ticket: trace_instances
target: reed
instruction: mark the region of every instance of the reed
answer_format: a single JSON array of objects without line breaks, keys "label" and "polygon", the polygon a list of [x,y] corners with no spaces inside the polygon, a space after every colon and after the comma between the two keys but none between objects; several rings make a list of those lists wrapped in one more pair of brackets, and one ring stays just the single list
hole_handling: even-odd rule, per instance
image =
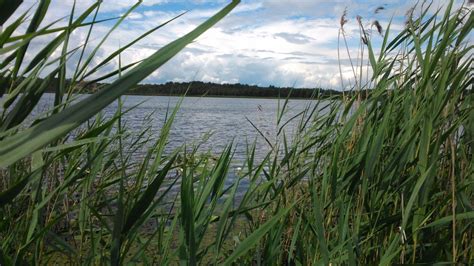
[{"label": "reed", "polygon": [[[93,74],[110,61],[119,60],[121,53],[170,21],[158,26],[123,46],[97,65],[92,63],[96,53],[109,34],[89,53],[84,52],[89,42],[71,49],[69,39],[74,30],[104,22],[96,19],[101,3],[95,3],[82,14],[70,13],[68,26],[42,25],[50,0],[41,0],[28,21],[29,13],[21,14],[0,32],[0,93],[3,107],[0,122],[0,265],[65,263],[78,264],[269,264],[308,265],[422,263],[444,262],[468,264],[474,262],[473,159],[474,119],[472,85],[472,44],[468,41],[474,22],[470,9],[453,10],[451,0],[443,12],[429,13],[430,6],[423,6],[420,14],[411,13],[404,30],[392,38],[389,24],[385,29],[380,50],[374,52],[369,31],[360,22],[361,46],[360,62],[352,63],[354,74],[354,92],[344,94],[344,98],[316,99],[300,113],[291,117],[287,116],[288,100],[282,99],[276,116],[277,128],[273,139],[262,135],[271,149],[262,161],[255,158],[257,142],[248,143],[246,160],[233,185],[225,186],[233,156],[233,142],[218,155],[200,152],[199,143],[180,147],[170,152],[167,148],[169,133],[180,104],[163,115],[166,121],[159,134],[153,133],[145,120],[142,129],[128,129],[124,116],[129,110],[123,108],[120,97],[231,11],[240,1],[234,1],[190,33],[164,47],[140,62],[129,62],[95,81],[110,78],[116,80],[86,98],[75,98]],[[32,111],[51,82],[58,82],[54,104],[44,114],[33,116]],[[51,40],[29,61],[24,60],[31,41],[41,36],[51,36]],[[0,11],[0,21],[5,22],[16,10],[17,1],[5,1]],[[114,101],[118,102],[117,112],[111,117],[105,117],[101,110]],[[65,66],[73,53],[79,53],[80,59],[72,73]],[[236,196],[239,183],[249,181],[248,188],[240,198]],[[116,20],[111,32],[135,9],[136,5]],[[26,23],[28,31],[19,35],[17,29]],[[362,70],[372,74],[364,83]],[[344,14],[340,27],[349,22]],[[62,51],[57,58],[52,56],[55,50]]]}]

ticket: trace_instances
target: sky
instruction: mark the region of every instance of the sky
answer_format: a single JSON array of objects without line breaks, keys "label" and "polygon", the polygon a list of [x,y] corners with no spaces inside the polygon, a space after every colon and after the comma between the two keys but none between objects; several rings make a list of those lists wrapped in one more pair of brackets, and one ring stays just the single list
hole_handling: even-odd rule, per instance
[{"label": "sky", "polygon": [[[349,58],[355,63],[358,58],[360,46],[360,34],[356,16],[361,16],[364,28],[373,30],[371,37],[376,50],[383,37],[372,26],[375,19],[385,28],[392,19],[390,36],[395,36],[405,25],[405,13],[417,2],[398,0],[336,0],[332,1],[316,0],[281,1],[277,0],[243,0],[230,14],[188,46],[172,59],[142,82],[145,83],[164,83],[170,81],[181,82],[193,80],[220,83],[240,83],[264,86],[322,88],[341,90],[341,73],[346,86],[350,86],[353,75]],[[168,43],[186,34],[230,2],[222,0],[213,1],[203,0],[143,0],[142,4],[132,12],[117,29],[113,31],[97,52],[92,64],[96,64],[120,47],[125,45],[148,30],[186,11],[187,13],[137,43],[121,55],[122,65],[144,59]],[[103,0],[98,18],[112,18],[123,14],[137,1],[131,0]],[[45,20],[44,24],[60,19],[59,24],[65,24],[74,0],[53,0]],[[97,45],[115,23],[112,21],[95,25],[87,53]],[[338,60],[338,41],[341,14],[347,9],[347,22],[344,27],[347,43],[347,50],[342,41]],[[70,44],[71,49],[85,42],[88,29],[82,29],[72,33]],[[31,59],[37,51],[47,43],[48,38],[40,38],[32,44],[26,60]],[[76,0],[76,15],[92,4],[94,0]],[[100,69],[99,75],[118,68],[118,59]],[[36,4],[35,0],[25,0],[18,13]],[[68,69],[74,69],[78,56],[75,56],[68,65]],[[440,7],[447,1],[435,0],[432,7]]]}]

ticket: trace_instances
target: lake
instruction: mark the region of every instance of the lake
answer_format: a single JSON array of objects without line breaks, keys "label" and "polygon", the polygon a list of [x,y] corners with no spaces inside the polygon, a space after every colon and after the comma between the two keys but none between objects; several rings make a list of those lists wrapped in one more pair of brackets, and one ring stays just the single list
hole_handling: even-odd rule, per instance
[{"label": "lake", "polygon": [[[234,140],[235,153],[234,158],[235,163],[242,162],[246,157],[245,148],[246,142],[252,143],[256,138],[257,144],[257,157],[261,159],[270,149],[258,132],[248,120],[252,122],[268,139],[274,140],[277,132],[276,123],[279,99],[235,98],[193,97],[185,97],[172,126],[169,138],[169,149],[173,149],[185,143],[189,145],[203,139],[207,134],[212,133],[209,139],[201,147],[202,151],[210,150],[215,153],[219,153]],[[123,116],[123,121],[130,129],[138,131],[142,126],[151,126],[153,134],[158,136],[165,119],[167,111],[171,112],[181,98],[172,96],[146,96],[128,95],[122,97],[124,110],[137,106]],[[310,100],[289,100],[286,113],[282,121],[285,121],[301,111],[306,107],[315,102]],[[42,112],[51,108],[54,100],[54,94],[46,93],[40,101],[35,113]],[[113,115],[117,107],[117,101],[104,109],[107,116]],[[291,130],[295,123],[290,123],[286,133],[291,135]],[[285,100],[280,100],[282,106]],[[152,114],[149,120],[145,119]]]},{"label": "lake", "polygon": [[[279,99],[191,97],[185,97],[172,126],[169,138],[168,152],[184,144],[189,146],[203,139],[207,134],[212,133],[209,139],[203,143],[200,149],[202,152],[211,151],[215,154],[219,154],[229,144],[233,141],[235,152],[229,178],[227,183],[232,183],[238,167],[241,167],[246,157],[246,143],[257,141],[256,159],[261,160],[268,152],[270,148],[249,121],[250,120],[268,139],[274,140],[277,132],[276,125]],[[144,126],[151,126],[153,135],[157,137],[165,120],[167,110],[172,111],[181,98],[177,97],[157,96],[142,96],[131,95],[122,97],[124,109],[137,106],[123,116],[124,123],[132,130],[138,131]],[[285,121],[315,102],[310,100],[290,100],[283,121]],[[43,96],[34,112],[38,113],[50,109],[54,101],[54,94],[47,93]],[[107,116],[113,115],[117,108],[117,102],[112,103],[104,111]],[[291,131],[297,119],[288,125],[286,133],[291,137]],[[285,100],[280,100],[282,106]],[[243,190],[246,184],[242,183]],[[151,115],[151,120],[146,118]]]}]

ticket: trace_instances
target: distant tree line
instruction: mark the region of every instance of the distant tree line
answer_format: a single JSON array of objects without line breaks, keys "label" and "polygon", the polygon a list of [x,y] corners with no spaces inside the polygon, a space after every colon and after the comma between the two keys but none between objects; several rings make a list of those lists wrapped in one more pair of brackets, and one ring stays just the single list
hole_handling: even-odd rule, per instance
[{"label": "distant tree line", "polygon": [[[191,96],[231,97],[251,97],[274,98],[301,98],[326,97],[342,95],[342,92],[334,90],[317,88],[312,89],[306,88],[274,87],[276,86],[263,87],[238,83],[234,84],[219,84],[207,82],[195,81],[193,82],[168,82],[164,84],[140,84],[128,92],[129,95],[150,95],[173,96],[180,96],[184,95]],[[78,92],[87,93],[92,93],[98,90],[106,84],[102,83],[83,83],[78,90]],[[48,87],[48,91],[55,92],[55,85]],[[55,81],[51,84],[57,84]]]},{"label": "distant tree line", "polygon": [[[343,92],[331,89],[313,88],[302,88],[280,87],[271,86],[266,87],[236,83],[237,84],[221,84],[197,81],[191,82],[169,82],[162,84],[140,84],[125,94],[130,95],[182,96],[186,94],[187,96],[231,97],[274,98],[299,98],[299,99],[336,97],[343,96]],[[77,84],[75,93],[92,93],[97,91],[108,83],[93,83],[85,81]],[[358,96],[361,100],[370,97],[372,90],[364,90],[360,91],[354,90],[345,90],[346,97]],[[53,79],[45,90],[48,92],[55,92],[58,84],[58,79]],[[466,95],[472,94],[473,90],[469,89],[465,91]],[[0,77],[0,93],[3,86],[1,76]],[[69,83],[68,79],[65,83]]]},{"label": "distant tree line", "polygon": [[262,87],[251,85],[236,83],[238,84],[217,84],[215,83],[195,81],[196,82],[170,82],[163,84],[142,84],[137,86],[134,90],[130,91],[130,94],[155,95],[175,95],[202,96],[229,97],[257,97],[274,98],[278,97],[283,98],[290,96],[290,98],[310,98],[316,96],[331,96],[340,94],[340,92],[333,90],[301,88],[293,88],[285,87],[281,88],[272,86],[266,87]]}]

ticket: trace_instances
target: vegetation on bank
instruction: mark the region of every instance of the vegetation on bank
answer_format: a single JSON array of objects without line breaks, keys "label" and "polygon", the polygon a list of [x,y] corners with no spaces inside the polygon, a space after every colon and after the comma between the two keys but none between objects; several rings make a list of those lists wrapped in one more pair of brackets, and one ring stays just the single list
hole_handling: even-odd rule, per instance
[{"label": "vegetation on bank", "polygon": [[[120,97],[231,11],[239,2],[234,1],[190,33],[164,47],[143,61],[128,63],[105,76],[116,80],[84,99],[73,99],[85,81],[106,63],[120,58],[120,54],[137,40],[132,41],[95,66],[92,59],[103,41],[89,54],[85,53],[89,38],[83,46],[68,43],[70,34],[79,27],[93,29],[101,3],[95,3],[82,14],[71,13],[67,27],[41,26],[51,1],[41,0],[27,20],[27,14],[21,14],[0,32],[0,92],[3,107],[0,123],[0,265],[47,264],[58,260],[75,264],[218,264],[313,265],[457,262],[468,264],[474,262],[474,202],[474,165],[473,160],[474,118],[472,86],[472,45],[468,40],[474,23],[472,12],[465,7],[454,11],[450,0],[444,12],[429,13],[429,5],[408,14],[406,28],[392,38],[387,24],[381,47],[375,52],[369,31],[361,25],[360,63],[354,63],[355,95],[344,94],[343,100],[316,101],[296,116],[286,117],[287,101],[280,100],[275,139],[265,139],[271,150],[263,160],[255,159],[256,143],[249,142],[247,159],[234,183],[226,187],[233,151],[232,142],[217,156],[198,152],[199,143],[165,152],[172,123],[179,106],[165,114],[166,122],[159,133],[152,131],[148,122],[138,131],[127,128]],[[28,121],[31,112],[56,77],[58,84],[52,109]],[[44,35],[52,37],[30,61],[23,61],[31,40]],[[0,22],[5,22],[15,11],[17,1],[1,2]],[[119,102],[116,114],[108,119],[102,116],[101,109],[115,101]],[[245,181],[250,185],[241,198],[235,198],[238,184]],[[72,71],[66,65],[74,53],[81,58]],[[112,31],[136,8],[138,3],[116,21]],[[348,22],[344,16],[341,20],[341,38],[345,39],[343,26]],[[357,73],[373,73],[370,79],[364,81]],[[26,23],[26,33],[18,33],[17,28]],[[295,128],[288,128],[288,121],[298,121]],[[137,157],[137,151],[144,149],[146,154]],[[52,56],[55,50],[61,51],[58,57]]]},{"label": "vegetation on bank", "polygon": [[[317,88],[301,88],[279,87],[270,86],[266,87],[251,85],[236,83],[238,84],[221,84],[197,81],[191,82],[168,82],[164,84],[139,84],[125,94],[130,95],[147,95],[151,96],[155,95],[164,96],[190,96],[231,97],[242,97],[265,98],[275,98],[308,99],[318,97],[323,97],[342,96],[342,92],[336,90]],[[87,82],[81,90],[84,93],[93,93],[99,90],[108,84]],[[46,90],[49,92],[55,92],[55,85],[54,83]]]}]

